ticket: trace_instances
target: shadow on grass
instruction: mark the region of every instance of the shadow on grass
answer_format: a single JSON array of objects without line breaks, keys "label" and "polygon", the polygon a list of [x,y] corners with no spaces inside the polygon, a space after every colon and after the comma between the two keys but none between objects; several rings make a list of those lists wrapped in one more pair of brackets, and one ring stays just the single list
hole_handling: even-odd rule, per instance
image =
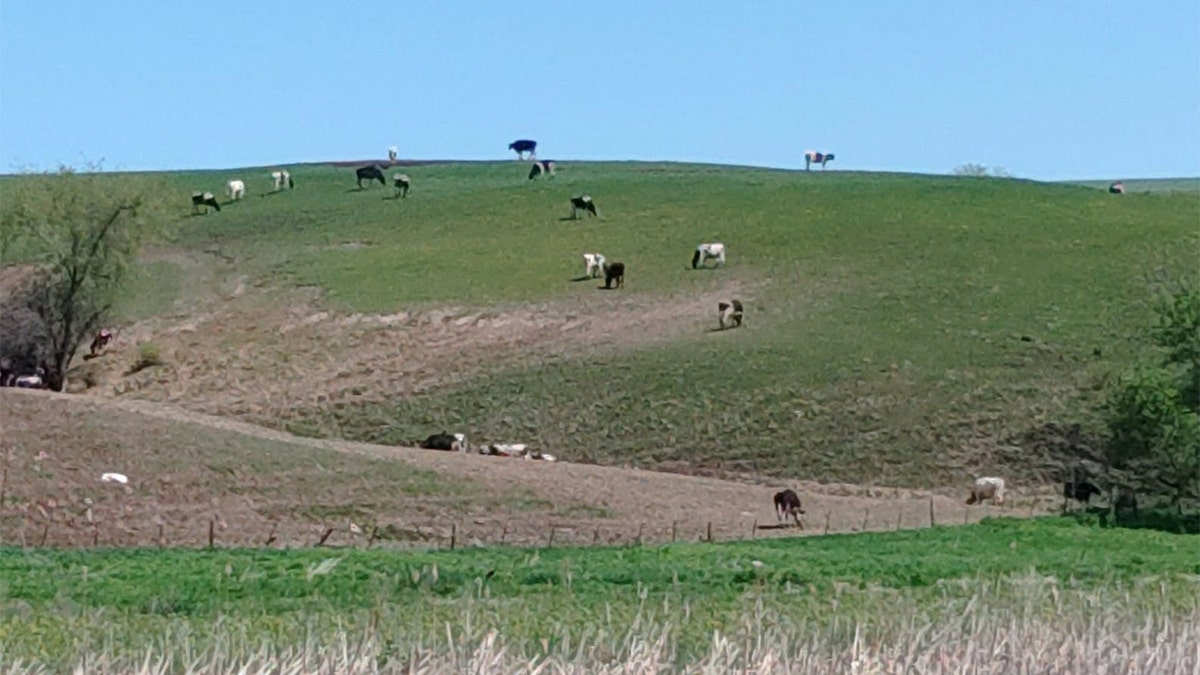
[{"label": "shadow on grass", "polygon": [[1200,534],[1200,512],[1179,511],[1172,508],[1159,508],[1141,509],[1136,512],[1121,511],[1114,514],[1104,507],[1092,507],[1069,515],[1080,523],[1098,525],[1102,527],[1115,527],[1129,529],[1148,529],[1177,534]]}]

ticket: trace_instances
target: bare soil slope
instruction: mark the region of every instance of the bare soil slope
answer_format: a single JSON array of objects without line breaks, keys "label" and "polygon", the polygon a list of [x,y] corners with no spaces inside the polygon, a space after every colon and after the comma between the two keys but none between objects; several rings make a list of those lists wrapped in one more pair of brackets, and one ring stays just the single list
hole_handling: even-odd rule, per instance
[{"label": "bare soil slope", "polygon": [[[770,497],[778,487],[602,466],[541,462],[303,438],[245,423],[152,403],[7,389],[0,392],[0,423],[3,429],[3,483],[0,489],[0,540],[7,544],[78,546],[107,545],[206,545],[211,524],[217,546],[311,546],[325,537],[328,545],[367,545],[370,531],[380,536],[374,545],[446,546],[452,535],[458,545],[560,543],[631,543],[703,538],[710,527],[715,540],[799,533],[762,527],[776,524]],[[838,485],[800,484],[809,522],[805,533],[842,532],[928,526],[931,501],[939,524],[963,523],[991,515],[1027,515],[1050,507],[1053,502],[1032,496],[1015,499],[1007,509],[963,506],[961,496]],[[128,475],[128,485],[100,482],[105,471]]]}]

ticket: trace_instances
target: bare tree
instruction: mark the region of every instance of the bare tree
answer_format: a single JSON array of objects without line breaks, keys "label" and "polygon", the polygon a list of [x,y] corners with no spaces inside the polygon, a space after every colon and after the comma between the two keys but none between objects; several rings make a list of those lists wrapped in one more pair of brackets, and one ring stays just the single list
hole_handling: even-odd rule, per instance
[{"label": "bare tree", "polygon": [[34,336],[38,342],[35,349],[50,389],[63,390],[66,372],[78,348],[108,317],[114,298],[129,275],[144,242],[166,235],[170,224],[177,220],[167,211],[171,194],[157,177],[146,174],[104,173],[95,164],[81,172],[65,165],[54,172],[16,176],[0,183],[0,240],[5,264],[18,260],[33,265],[29,284],[23,288],[19,301],[35,320],[22,323],[21,336]]}]

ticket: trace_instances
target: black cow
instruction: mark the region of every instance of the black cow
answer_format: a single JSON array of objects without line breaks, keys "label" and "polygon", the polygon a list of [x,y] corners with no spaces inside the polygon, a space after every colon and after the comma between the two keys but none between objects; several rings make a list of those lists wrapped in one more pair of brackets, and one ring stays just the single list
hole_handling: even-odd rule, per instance
[{"label": "black cow", "polygon": [[592,199],[589,195],[585,194],[579,197],[572,197],[570,201],[572,206],[572,218],[577,220],[577,214],[579,210],[583,210],[589,213],[593,216],[597,216],[597,212],[596,207]]},{"label": "black cow", "polygon": [[532,166],[528,178],[531,180],[542,174],[552,177],[555,175],[555,162],[551,161],[537,161]]},{"label": "black cow", "polygon": [[461,443],[459,438],[453,434],[442,433],[431,435],[422,441],[418,442],[418,447],[425,449],[443,450],[448,451],[461,449]]},{"label": "black cow", "polygon": [[777,516],[780,523],[784,523],[789,516],[793,519],[794,525],[803,529],[803,525],[799,517],[805,513],[802,507],[801,501],[797,493],[791,489],[787,489],[778,492],[773,496],[773,500]]},{"label": "black cow", "polygon": [[805,155],[806,165],[806,171],[810,169],[811,164],[815,163],[819,163],[823,170],[827,162],[835,159],[835,155],[832,153],[824,153],[813,151],[806,151]]},{"label": "black cow", "polygon": [[363,187],[362,183],[365,179],[369,183],[373,180],[378,180],[380,184],[386,186],[386,179],[383,170],[377,165],[362,166],[356,170],[356,181],[357,185],[360,189]]},{"label": "black cow", "polygon": [[509,144],[508,148],[517,152],[519,161],[525,159],[524,153],[528,151],[530,159],[534,158],[537,142],[533,140],[525,139],[521,139]]},{"label": "black cow", "polygon": [[605,276],[605,289],[612,288],[612,284],[615,280],[617,289],[622,288],[625,269],[624,263],[619,262],[615,262],[610,264],[605,264],[603,268]]},{"label": "black cow", "polygon": [[221,208],[212,192],[192,192],[192,198],[193,213],[195,213],[199,207],[204,206],[204,213],[207,213],[207,207],[210,206],[214,208],[219,212]]},{"label": "black cow", "polygon": [[1074,481],[1066,480],[1063,484],[1063,494],[1066,499],[1073,499],[1087,504],[1093,495],[1102,495],[1102,490],[1089,480],[1083,479],[1078,479]]}]

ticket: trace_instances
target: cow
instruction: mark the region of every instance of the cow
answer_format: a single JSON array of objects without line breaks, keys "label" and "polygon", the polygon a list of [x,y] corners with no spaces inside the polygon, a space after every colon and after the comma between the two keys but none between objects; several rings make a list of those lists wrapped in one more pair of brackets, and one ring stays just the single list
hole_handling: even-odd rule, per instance
[{"label": "cow", "polygon": [[1084,479],[1072,480],[1063,481],[1063,494],[1065,499],[1079,501],[1085,504],[1089,503],[1092,496],[1103,494],[1101,489],[1089,480]]},{"label": "cow", "polygon": [[603,268],[605,279],[604,289],[612,288],[614,280],[618,289],[622,287],[624,278],[625,266],[622,262],[616,262],[612,263],[604,263]]},{"label": "cow", "polygon": [[981,503],[985,500],[989,500],[996,505],[1003,505],[1005,500],[1005,490],[1006,488],[1004,479],[999,477],[981,477],[975,481],[970,495],[966,502],[969,505]]},{"label": "cow", "polygon": [[708,259],[715,259],[717,268],[725,263],[725,245],[722,243],[701,243],[696,249],[692,258],[692,268],[696,269],[704,265]]},{"label": "cow", "polygon": [[588,212],[593,216],[598,216],[594,201],[589,195],[585,194],[578,197],[572,197],[570,201],[572,206],[572,219],[577,219],[577,213],[581,210]]},{"label": "cow", "polygon": [[45,369],[40,366],[38,366],[33,374],[19,375],[13,379],[13,386],[19,388],[41,389],[46,387],[45,377],[46,373]]},{"label": "cow", "polygon": [[230,180],[227,184],[226,192],[232,201],[235,201],[244,197],[245,195],[245,183],[241,180]]},{"label": "cow", "polygon": [[95,336],[89,347],[91,356],[95,356],[108,345],[113,338],[113,333],[107,329],[101,329]]},{"label": "cow", "polygon": [[729,300],[723,300],[718,303],[719,323],[722,330],[730,326],[727,323],[732,325],[732,327],[739,327],[742,325],[743,313],[743,306],[740,300],[734,299]]},{"label": "cow", "polygon": [[556,165],[554,161],[538,161],[533,163],[527,179],[532,180],[540,175],[545,175],[549,177],[554,177]]},{"label": "cow", "polygon": [[192,201],[193,213],[196,213],[198,208],[203,206],[205,215],[207,212],[207,207],[211,206],[219,212],[221,208],[213,193],[209,192],[192,192]]},{"label": "cow", "polygon": [[819,163],[824,170],[827,162],[835,159],[835,155],[832,153],[824,153],[810,150],[805,152],[806,170],[807,172],[813,163]]},{"label": "cow", "polygon": [[1123,182],[1119,181],[1111,184],[1108,188],[1108,192],[1112,194],[1125,194],[1125,187]]},{"label": "cow", "polygon": [[604,255],[599,253],[584,253],[583,257],[585,265],[585,275],[591,278],[596,278],[603,269],[606,263],[606,259]]},{"label": "cow", "polygon": [[534,159],[537,142],[533,140],[525,139],[520,139],[509,144],[508,149],[518,152],[518,161],[526,159],[524,153],[529,152],[528,159]]},{"label": "cow", "polygon": [[356,170],[356,182],[359,189],[362,189],[364,180],[369,181],[378,180],[380,184],[386,186],[386,179],[384,173],[380,167],[376,165],[370,165],[361,167]]},{"label": "cow", "polygon": [[294,188],[294,182],[289,172],[281,169],[272,172],[273,187],[274,191],[279,191],[285,187],[289,189]]},{"label": "cow", "polygon": [[394,196],[406,198],[411,185],[411,180],[408,175],[401,173],[397,173],[393,175],[393,183],[395,191]]},{"label": "cow", "polygon": [[417,443],[418,447],[425,449],[466,452],[468,448],[467,438],[463,433],[450,434],[444,433],[438,434],[432,434],[424,440]]},{"label": "cow", "polygon": [[389,164],[395,164],[397,160],[398,156],[398,146],[390,146],[388,150],[388,158]]},{"label": "cow", "polygon": [[804,512],[799,495],[793,489],[786,489],[774,494],[773,499],[778,522],[782,524],[786,523],[788,517],[792,518],[794,526],[804,529],[800,517]]}]

